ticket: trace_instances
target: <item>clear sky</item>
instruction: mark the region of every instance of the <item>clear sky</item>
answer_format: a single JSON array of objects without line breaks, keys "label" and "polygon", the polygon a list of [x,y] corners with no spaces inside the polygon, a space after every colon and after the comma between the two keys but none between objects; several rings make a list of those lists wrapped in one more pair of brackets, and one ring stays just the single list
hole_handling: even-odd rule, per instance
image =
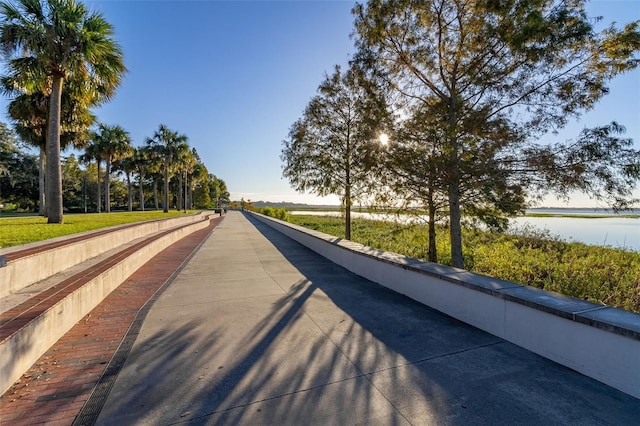
[{"label": "clear sky", "polygon": [[[337,64],[345,66],[353,53],[351,1],[158,1],[104,0],[84,2],[93,9],[100,11],[116,30],[116,38],[122,46],[129,71],[112,101],[95,111],[101,122],[120,125],[130,132],[135,145],[142,145],[161,123],[188,136],[190,145],[196,148],[209,171],[225,181],[233,199],[306,202],[316,204],[338,204],[337,197],[320,198],[295,192],[281,176],[280,150],[290,126],[302,113],[327,71]],[[591,112],[569,128],[565,138],[575,137],[581,128],[617,121],[627,127],[627,136],[633,138],[640,148],[640,69],[612,81],[610,94]],[[640,0],[594,0],[589,7],[590,15],[604,17],[604,23],[615,21],[620,24],[640,19]],[[0,98],[1,120],[6,121],[7,100]],[[580,197],[572,199],[572,206],[587,206],[590,202]],[[550,200],[547,204],[561,205]]]}]

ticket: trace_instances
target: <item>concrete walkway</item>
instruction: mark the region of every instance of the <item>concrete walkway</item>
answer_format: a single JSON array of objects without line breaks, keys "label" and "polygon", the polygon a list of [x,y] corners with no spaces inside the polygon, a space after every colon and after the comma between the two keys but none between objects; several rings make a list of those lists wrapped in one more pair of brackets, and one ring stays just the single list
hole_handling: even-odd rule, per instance
[{"label": "concrete walkway", "polygon": [[97,424],[241,424],[338,425],[455,424],[522,424],[613,425],[636,424],[640,416],[640,401],[488,334],[461,323],[352,274],[240,212],[230,212],[151,308],[100,412]]}]

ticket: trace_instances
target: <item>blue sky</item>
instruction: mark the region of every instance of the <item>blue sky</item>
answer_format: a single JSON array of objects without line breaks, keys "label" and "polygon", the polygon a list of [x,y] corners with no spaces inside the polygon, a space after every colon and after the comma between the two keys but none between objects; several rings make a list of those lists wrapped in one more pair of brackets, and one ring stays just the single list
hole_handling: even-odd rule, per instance
[{"label": "blue sky", "polygon": [[[120,125],[130,132],[135,145],[140,145],[162,124],[187,135],[191,146],[196,148],[208,169],[226,182],[233,199],[306,202],[317,204],[338,204],[337,197],[320,198],[295,192],[281,176],[280,150],[290,126],[301,114],[322,80],[325,71],[330,71],[336,63],[345,66],[354,50],[351,38],[353,1],[107,1],[86,1],[88,6],[101,12],[116,29],[116,38],[123,48],[129,71],[112,101],[96,111],[100,122]],[[611,94],[580,121],[572,124],[562,137],[574,137],[582,127],[603,124],[616,120],[627,127],[627,136],[633,138],[640,148],[640,69],[611,82]],[[636,0],[594,0],[589,7],[590,15],[605,17],[604,22],[616,21],[622,23],[640,19],[640,2]],[[571,200],[573,206],[591,205],[585,198],[577,196]],[[1,120],[6,121],[6,99],[0,99]],[[550,199],[546,205],[561,205]]]}]

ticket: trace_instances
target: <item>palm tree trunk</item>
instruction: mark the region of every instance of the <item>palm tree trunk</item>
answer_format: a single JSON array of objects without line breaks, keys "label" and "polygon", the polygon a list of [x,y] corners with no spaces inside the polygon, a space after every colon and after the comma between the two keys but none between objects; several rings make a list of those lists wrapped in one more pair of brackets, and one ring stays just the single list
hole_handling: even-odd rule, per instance
[{"label": "palm tree trunk", "polygon": [[193,209],[193,176],[191,182],[188,186],[187,189],[189,190],[187,191],[188,197],[188,206],[187,204],[188,209]]},{"label": "palm tree trunk", "polygon": [[131,183],[130,174],[126,172],[126,176],[128,188],[128,211],[131,212],[132,210],[132,187]]},{"label": "palm tree trunk", "polygon": [[101,193],[100,172],[100,165],[101,161],[99,160],[98,159],[97,166],[97,213],[101,213],[101,206],[102,202]]},{"label": "palm tree trunk", "polygon": [[140,175],[139,181],[139,185],[140,205],[140,209],[141,211],[145,211],[144,195],[143,184],[143,177],[144,176]]},{"label": "palm tree trunk", "polygon": [[53,75],[52,88],[50,99],[50,105],[46,146],[47,156],[47,167],[48,192],[46,196],[47,204],[47,211],[48,223],[52,223],[63,224],[63,212],[62,189],[60,153],[60,129],[61,107],[61,99],[63,83],[63,77],[58,75]]},{"label": "palm tree trunk", "polygon": [[185,180],[184,185],[185,183],[184,196],[184,209],[185,213],[186,213],[188,206],[188,175],[189,174],[185,173]]},{"label": "palm tree trunk", "polygon": [[39,216],[46,216],[45,191],[45,178],[46,156],[46,149],[44,146],[40,146],[39,151]]},{"label": "palm tree trunk", "polygon": [[111,212],[110,207],[110,181],[111,163],[111,159],[107,157],[105,172],[105,210],[106,214]]},{"label": "palm tree trunk", "polygon": [[164,213],[168,213],[169,200],[169,186],[168,171],[168,167],[169,166],[165,165],[164,172],[164,200],[163,211]]},{"label": "palm tree trunk", "polygon": [[153,181],[153,192],[154,200],[155,210],[158,210],[159,208],[158,193],[158,189],[157,178],[154,178]]},{"label": "palm tree trunk", "polygon": [[183,209],[183,202],[184,198],[183,193],[183,180],[181,172],[179,172],[178,175],[178,201],[177,210],[180,211]]},{"label": "palm tree trunk", "polygon": [[85,170],[83,173],[83,205],[85,215],[87,212],[87,200],[86,193],[87,187],[86,189],[87,183],[87,173]]}]

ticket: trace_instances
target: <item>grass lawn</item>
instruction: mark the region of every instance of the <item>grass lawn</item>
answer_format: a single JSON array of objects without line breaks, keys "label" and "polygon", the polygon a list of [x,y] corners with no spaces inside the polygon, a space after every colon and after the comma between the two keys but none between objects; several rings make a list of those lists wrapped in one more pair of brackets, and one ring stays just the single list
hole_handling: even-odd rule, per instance
[{"label": "grass lawn", "polygon": [[[4,217],[0,217],[0,248],[4,248],[81,232],[117,225],[184,215],[184,211],[171,211],[167,213],[160,211],[147,211],[143,212],[126,212],[78,214],[64,214],[64,224],[47,224],[47,219],[43,217],[30,215]],[[195,211],[187,211],[192,214]]]}]

